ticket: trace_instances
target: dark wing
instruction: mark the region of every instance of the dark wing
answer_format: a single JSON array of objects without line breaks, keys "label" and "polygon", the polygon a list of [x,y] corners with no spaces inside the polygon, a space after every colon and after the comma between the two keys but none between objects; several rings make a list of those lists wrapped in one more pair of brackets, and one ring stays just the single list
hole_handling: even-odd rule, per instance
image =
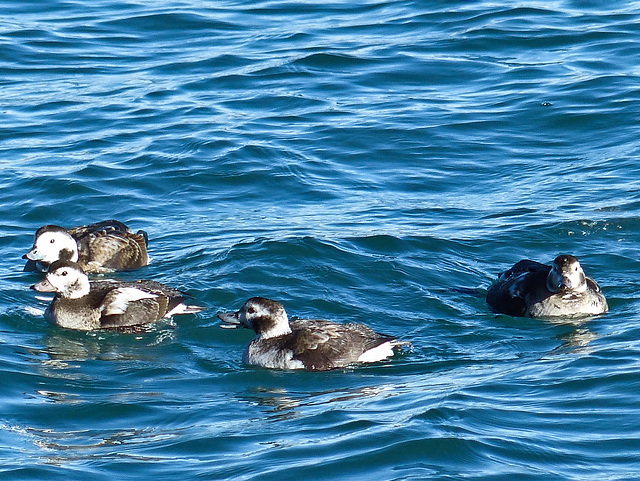
[{"label": "dark wing", "polygon": [[535,261],[525,259],[518,262],[512,267],[499,275],[499,280],[505,280],[511,278],[518,277],[526,273],[544,273],[545,279],[552,267]]},{"label": "dark wing", "polygon": [[179,297],[182,301],[187,295],[187,294],[179,290],[156,281],[148,280],[140,280],[136,281],[126,282],[120,284],[132,287],[136,287],[147,291],[152,293],[164,295],[168,297]]},{"label": "dark wing", "polygon": [[95,270],[101,268],[119,270],[140,267],[148,264],[148,258],[145,236],[141,234],[117,233],[110,233],[106,231],[98,231],[78,239],[79,263],[88,270]]},{"label": "dark wing", "polygon": [[131,229],[122,222],[115,220],[108,220],[84,226],[81,226],[68,229],[69,234],[77,240],[87,235],[93,234],[98,232],[115,233],[125,234],[126,233],[134,233]]},{"label": "dark wing", "polygon": [[[121,283],[123,285],[136,288],[156,295],[160,298],[166,299],[166,305],[162,315],[163,316],[168,312],[172,311],[174,308],[192,298],[190,295],[179,290],[156,281],[148,280],[139,280],[137,281]],[[198,309],[195,305],[190,307]]]},{"label": "dark wing", "polygon": [[177,306],[187,301],[190,297],[189,295],[179,290],[158,282],[149,280],[140,280],[128,284],[134,287],[140,288],[146,291],[157,295],[166,299],[166,307],[162,315],[164,316],[166,313],[171,311]]},{"label": "dark wing", "polygon": [[122,282],[114,279],[103,279],[99,280],[90,280],[90,293],[97,295],[95,296],[102,295],[101,299],[111,290],[115,289],[123,284]]},{"label": "dark wing", "polygon": [[585,276],[586,277],[586,281],[589,289],[595,292],[601,292],[601,289],[599,285],[596,281],[589,277]]},{"label": "dark wing", "polygon": [[486,300],[493,311],[514,316],[522,316],[526,315],[527,309],[527,304],[526,299],[527,293],[536,292],[542,287],[546,286],[546,279],[551,268],[550,266],[526,259],[518,262],[512,267],[500,274],[497,282],[490,286],[487,292]]},{"label": "dark wing", "polygon": [[101,328],[117,328],[152,323],[162,318],[168,312],[169,298],[161,293],[156,293],[134,286],[129,283],[122,283],[116,288],[109,291],[104,297],[100,307],[102,311]]},{"label": "dark wing", "polygon": [[377,333],[368,327],[361,324],[350,323],[346,324],[338,324],[327,321],[309,320],[295,320],[290,322],[293,333],[291,345],[285,347],[293,351],[293,358],[302,361],[305,367],[309,369],[324,370],[342,367],[356,362],[363,353],[388,341],[394,340],[394,338]]}]

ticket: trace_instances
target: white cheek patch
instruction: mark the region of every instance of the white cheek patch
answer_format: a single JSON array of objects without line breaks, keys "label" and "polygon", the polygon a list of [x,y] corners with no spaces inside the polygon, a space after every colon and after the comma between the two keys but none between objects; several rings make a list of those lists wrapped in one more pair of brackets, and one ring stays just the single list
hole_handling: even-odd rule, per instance
[{"label": "white cheek patch", "polygon": [[64,293],[67,295],[73,294],[70,291],[70,287],[74,284],[77,278],[71,274],[67,277],[63,277],[57,273],[47,275],[47,281],[54,287],[56,292]]},{"label": "white cheek patch", "polygon": [[57,232],[55,233],[48,233],[44,234],[37,239],[35,244],[37,260],[41,260],[50,263],[58,260],[60,252],[63,250],[68,250],[72,255],[71,260],[77,260],[77,258],[72,254],[77,252],[77,246],[75,240],[69,236]]},{"label": "white cheek patch", "polygon": [[108,294],[103,305],[103,315],[111,315],[124,314],[128,307],[129,303],[144,299],[151,299],[157,297],[157,295],[132,287],[116,288]]},{"label": "white cheek patch", "polygon": [[64,291],[65,283],[63,279],[59,276],[54,274],[49,274],[46,278],[46,279],[50,285],[54,288],[56,292],[62,292]]},{"label": "white cheek patch", "polygon": [[368,350],[361,354],[357,360],[358,362],[367,363],[380,361],[385,359],[394,355],[392,343],[388,341],[374,348]]}]

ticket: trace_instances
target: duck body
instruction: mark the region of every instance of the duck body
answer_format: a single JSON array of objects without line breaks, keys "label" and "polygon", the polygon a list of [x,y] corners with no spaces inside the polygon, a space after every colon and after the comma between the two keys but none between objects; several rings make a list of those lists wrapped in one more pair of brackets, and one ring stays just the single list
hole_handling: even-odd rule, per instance
[{"label": "duck body", "polygon": [[146,280],[127,282],[112,280],[90,281],[79,265],[70,261],[55,261],[50,267],[45,279],[30,287],[39,292],[54,292],[55,296],[45,311],[45,317],[51,322],[65,328],[81,330],[112,329],[120,329],[149,324],[176,314],[198,313],[203,309],[198,306],[186,306],[186,294],[163,284],[153,281]]},{"label": "duck body", "polygon": [[45,225],[36,231],[34,244],[30,251],[22,257],[27,260],[24,271],[36,271],[47,272],[51,264],[58,260],[70,260],[79,264],[86,273],[98,273],[138,268],[147,265],[149,261],[147,250],[148,238],[147,233],[141,230],[135,233],[123,223],[115,220],[108,220],[89,225],[66,229],[56,225]]},{"label": "duck body", "polygon": [[340,324],[323,320],[289,320],[282,305],[269,299],[255,297],[248,300],[238,312],[219,313],[218,317],[227,324],[222,327],[246,327],[254,330],[258,336],[248,345],[243,355],[243,363],[267,368],[280,369],[328,370],[343,367],[357,363],[377,362],[393,356],[397,348],[408,343],[399,341],[393,336],[378,333],[363,324],[354,323]]},{"label": "duck body", "polygon": [[596,281],[586,276],[577,258],[571,255],[560,255],[555,258],[551,266],[527,259],[520,261],[499,276],[498,281],[488,288],[486,300],[490,307],[496,312],[514,316],[533,317],[569,317],[598,315],[608,311],[607,301]]}]

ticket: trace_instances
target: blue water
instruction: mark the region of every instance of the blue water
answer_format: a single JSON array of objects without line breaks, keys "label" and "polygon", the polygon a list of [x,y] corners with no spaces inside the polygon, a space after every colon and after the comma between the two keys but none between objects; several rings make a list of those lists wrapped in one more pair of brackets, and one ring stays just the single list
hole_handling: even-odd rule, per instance
[{"label": "blue water", "polygon": [[[497,3],[489,1],[155,1],[5,0],[0,6],[0,253],[0,476],[3,480],[208,479],[251,480],[339,479],[344,480],[627,480],[640,476],[640,93],[640,5],[636,2],[534,1]],[[22,272],[23,256],[41,224],[79,225],[113,217],[149,233],[151,265],[119,277],[155,279],[188,291],[207,311],[165,322],[146,333],[74,332],[47,325],[41,313],[45,306],[28,288],[36,276]],[[253,294],[281,300],[291,315],[361,322],[412,342],[413,350],[384,363],[324,373],[267,371],[243,365],[240,358],[253,333],[220,329],[216,311],[236,309]],[[559,253],[573,253],[603,288],[611,309],[607,315],[577,323],[512,318],[488,312],[483,296],[497,273],[524,257],[547,263]]]}]

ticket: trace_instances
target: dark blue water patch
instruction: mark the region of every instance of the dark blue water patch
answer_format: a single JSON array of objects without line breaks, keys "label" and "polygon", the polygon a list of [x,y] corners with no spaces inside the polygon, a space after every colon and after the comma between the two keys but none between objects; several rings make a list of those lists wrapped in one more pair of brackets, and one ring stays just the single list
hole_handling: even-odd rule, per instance
[{"label": "dark blue water patch", "polygon": [[[185,74],[186,78],[182,79],[182,90],[206,91],[208,86],[212,85],[214,82],[218,82],[226,76],[238,75],[238,72],[251,71],[254,63],[252,59],[242,56],[230,54],[225,52],[217,53],[212,52],[208,54],[203,53],[192,58],[185,58],[178,62],[162,63],[152,69],[160,75],[168,75]],[[229,81],[229,87],[233,86]]]},{"label": "dark blue water patch", "polygon": [[171,38],[168,35],[176,31],[180,32],[181,37],[184,39],[186,34],[197,35],[202,35],[203,31],[208,32],[221,30],[226,31],[232,31],[237,29],[237,24],[214,19],[209,15],[205,15],[194,12],[176,12],[161,12],[150,14],[134,15],[130,15],[116,19],[112,19],[101,22],[101,26],[120,32],[124,31],[137,32],[141,34],[148,33],[154,33],[155,39],[160,39],[163,33],[167,34],[167,38]]},{"label": "dark blue water patch", "polygon": [[328,70],[335,74],[344,74],[349,72],[355,68],[367,68],[378,63],[373,60],[354,55],[349,55],[338,51],[334,52],[326,52],[311,53],[295,61],[293,65],[296,65],[313,70]]},{"label": "dark blue water patch", "polygon": [[[255,117],[263,121],[271,119],[278,122],[279,125],[283,125],[291,124],[297,117],[291,114],[298,113],[299,116],[303,116],[308,112],[323,111],[327,109],[326,101],[318,98],[311,98],[300,95],[284,95],[276,93],[272,93],[265,95],[256,93],[256,95],[249,98],[236,99],[223,102],[226,107],[233,109],[241,105],[243,110],[249,114],[255,113]],[[282,118],[282,112],[287,112],[289,117]]]}]

